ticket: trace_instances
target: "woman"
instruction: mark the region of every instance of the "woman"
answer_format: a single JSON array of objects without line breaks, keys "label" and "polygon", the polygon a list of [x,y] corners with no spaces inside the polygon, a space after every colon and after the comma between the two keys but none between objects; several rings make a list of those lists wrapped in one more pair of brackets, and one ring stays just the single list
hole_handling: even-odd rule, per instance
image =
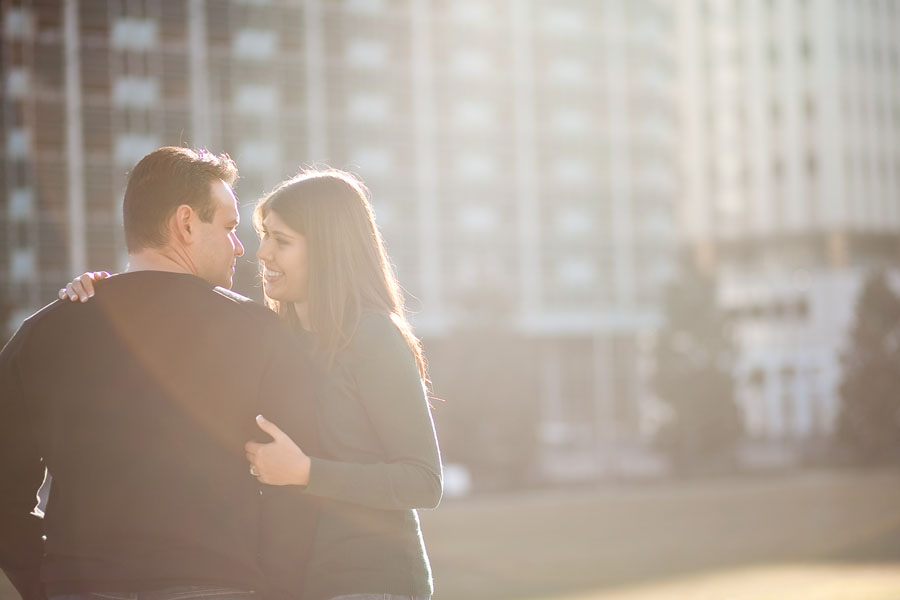
[{"label": "woman", "polygon": [[[275,440],[266,444],[247,442],[246,451],[252,474],[265,484],[295,486],[322,499],[322,510],[303,596],[307,600],[361,600],[369,598],[429,598],[433,592],[431,572],[415,509],[437,506],[442,492],[441,461],[425,391],[426,373],[421,347],[405,318],[402,298],[362,183],[347,173],[332,170],[305,172],[279,185],[258,203],[253,220],[261,239],[258,255],[267,305],[281,316],[322,371],[317,403],[321,456],[310,457],[275,425],[260,415],[257,424]],[[83,300],[93,294],[88,274],[59,292]]]}]

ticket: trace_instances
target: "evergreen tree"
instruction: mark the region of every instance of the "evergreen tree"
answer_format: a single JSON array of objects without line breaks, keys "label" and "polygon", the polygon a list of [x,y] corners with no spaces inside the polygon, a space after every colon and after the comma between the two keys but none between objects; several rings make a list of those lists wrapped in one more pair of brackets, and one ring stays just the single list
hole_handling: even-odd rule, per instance
[{"label": "evergreen tree", "polygon": [[856,304],[856,318],[842,360],[843,373],[839,389],[841,408],[837,430],[838,439],[851,448],[859,458],[875,462],[900,458],[900,297],[891,289],[883,272],[871,274],[864,285]]},{"label": "evergreen tree", "polygon": [[674,467],[681,472],[706,471],[732,467],[734,463],[736,445],[742,433],[741,416],[734,400],[734,379],[731,371],[734,351],[726,317],[716,306],[716,283],[714,279],[699,272],[693,265],[687,264],[682,268],[682,275],[668,286],[664,300],[665,324],[657,338],[655,352],[655,371],[652,382],[655,393],[671,410],[671,418],[659,431],[656,440],[658,447],[669,455]]}]

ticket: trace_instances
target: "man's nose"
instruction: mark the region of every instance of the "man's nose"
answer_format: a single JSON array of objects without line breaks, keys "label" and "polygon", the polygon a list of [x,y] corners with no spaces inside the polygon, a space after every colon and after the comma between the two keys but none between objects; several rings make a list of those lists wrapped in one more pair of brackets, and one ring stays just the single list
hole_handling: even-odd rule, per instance
[{"label": "man's nose", "polygon": [[235,248],[235,256],[239,257],[243,256],[245,251],[244,247],[242,243],[236,234],[234,234]]}]

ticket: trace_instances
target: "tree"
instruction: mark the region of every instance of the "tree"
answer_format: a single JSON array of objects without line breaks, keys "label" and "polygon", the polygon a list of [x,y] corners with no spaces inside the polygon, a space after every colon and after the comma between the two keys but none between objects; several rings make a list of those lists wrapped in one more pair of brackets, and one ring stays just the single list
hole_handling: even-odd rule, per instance
[{"label": "tree", "polygon": [[856,318],[845,350],[842,354],[842,380],[839,387],[841,410],[836,431],[838,440],[850,448],[857,457],[865,461],[880,462],[890,459],[900,459],[900,297],[891,289],[884,272],[875,272],[867,278],[856,304]]},{"label": "tree", "polygon": [[670,409],[672,418],[661,427],[656,439],[657,446],[669,456],[674,467],[681,472],[707,471],[733,466],[736,447],[742,433],[741,416],[734,400],[734,379],[731,371],[734,351],[726,318],[716,305],[716,280],[698,271],[692,264],[683,266],[681,277],[668,286],[664,299],[665,325],[657,337],[655,351],[655,370],[652,382],[655,393]]}]

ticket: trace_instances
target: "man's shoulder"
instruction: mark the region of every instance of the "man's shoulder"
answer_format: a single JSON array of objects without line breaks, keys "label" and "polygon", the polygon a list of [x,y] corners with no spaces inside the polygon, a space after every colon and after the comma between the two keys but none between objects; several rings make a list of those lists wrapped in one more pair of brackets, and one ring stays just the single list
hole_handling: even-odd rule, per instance
[{"label": "man's shoulder", "polygon": [[263,305],[255,300],[232,290],[222,287],[216,287],[212,289],[214,296],[233,306],[236,311],[244,313],[249,317],[262,319],[273,322],[277,322],[277,316],[273,312]]},{"label": "man's shoulder", "polygon": [[257,302],[252,299],[234,291],[220,286],[213,287],[213,291],[217,294],[237,304],[242,305],[260,306]]},{"label": "man's shoulder", "polygon": [[68,310],[68,306],[76,304],[67,300],[55,300],[41,308],[24,319],[18,331],[23,332],[38,325],[39,324],[48,320],[59,314]]}]

